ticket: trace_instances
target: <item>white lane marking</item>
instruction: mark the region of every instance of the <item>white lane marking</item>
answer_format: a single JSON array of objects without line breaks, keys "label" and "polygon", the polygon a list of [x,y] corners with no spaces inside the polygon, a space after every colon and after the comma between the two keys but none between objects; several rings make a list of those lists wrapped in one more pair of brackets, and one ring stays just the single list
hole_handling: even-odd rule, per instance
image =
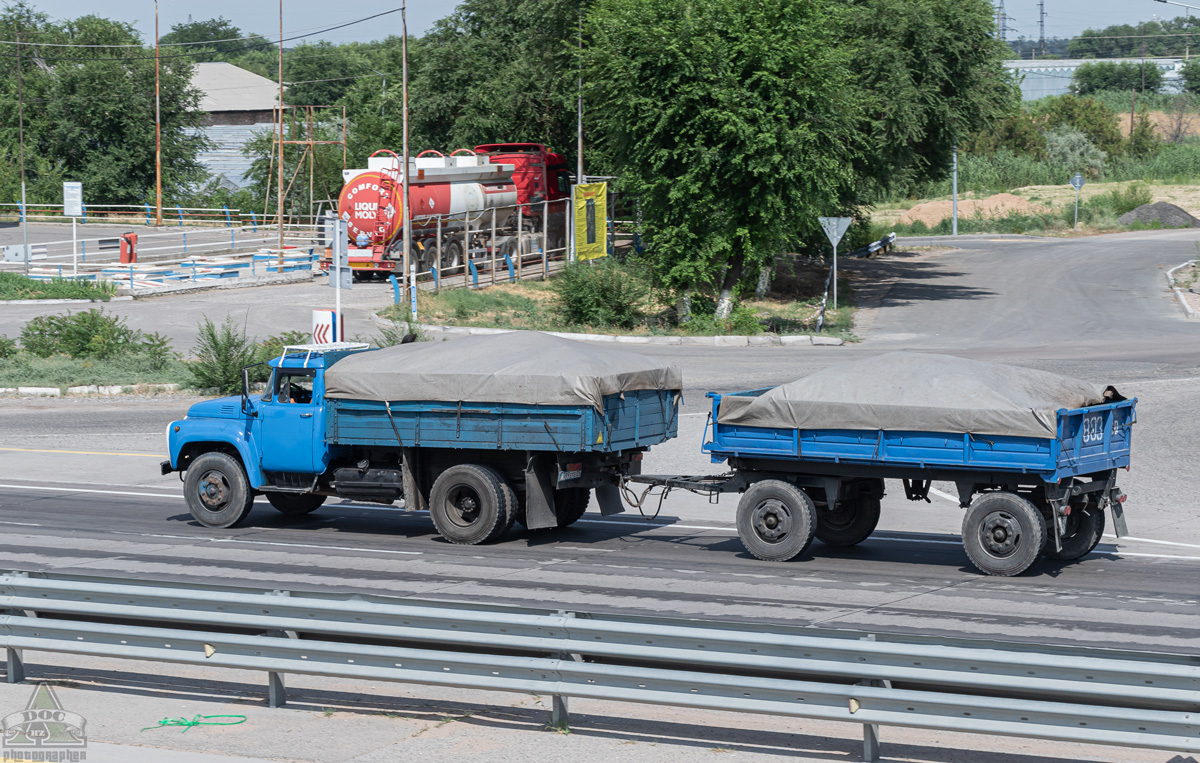
[{"label": "white lane marking", "polygon": [[1092,552],[1093,554],[1101,556],[1121,556],[1164,559],[1183,560],[1200,561],[1200,556],[1186,556],[1129,552],[1119,549],[1111,552],[1103,551]]},{"label": "white lane marking", "polygon": [[929,492],[940,497],[953,502],[956,504],[960,503],[958,497],[952,495],[937,489],[931,487]]},{"label": "white lane marking", "polygon": [[0,488],[20,490],[45,491],[67,493],[86,493],[143,497],[180,499],[182,495],[159,494],[78,488],[0,484]]},{"label": "white lane marking", "polygon": [[[1200,549],[1200,544],[1194,544],[1143,538],[1126,536],[1118,540],[1129,541],[1134,541],[1155,544],[1179,547]],[[1104,537],[1117,539],[1116,534],[1104,533]]]},{"label": "white lane marking", "polygon": [[36,523],[31,523],[8,521],[0,521],[0,524],[7,525],[23,526],[34,527],[42,527],[43,525]]},{"label": "white lane marking", "polygon": [[284,547],[326,550],[341,550],[374,553],[381,553],[401,555],[424,555],[424,552],[416,551],[405,551],[386,549],[373,549],[357,547],[347,547],[316,544],[305,544],[251,540],[219,538],[212,538],[210,542],[221,543],[252,544]]}]

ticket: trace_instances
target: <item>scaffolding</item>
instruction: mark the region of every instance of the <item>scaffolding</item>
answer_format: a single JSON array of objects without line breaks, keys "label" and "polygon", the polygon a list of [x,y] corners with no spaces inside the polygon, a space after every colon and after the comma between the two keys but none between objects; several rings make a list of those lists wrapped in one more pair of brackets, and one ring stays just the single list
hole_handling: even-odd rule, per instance
[{"label": "scaffolding", "polygon": [[[347,168],[347,119],[345,106],[284,105],[282,115],[279,106],[273,109],[276,125],[287,119],[289,138],[281,141],[284,147],[291,145],[302,146],[303,150],[296,162],[294,171],[282,196],[284,206],[294,185],[307,163],[309,179],[308,200],[308,221],[315,223],[320,210],[316,205],[327,203],[328,199],[317,200],[315,196],[315,181],[316,147],[322,145],[340,145],[342,149],[342,170]],[[317,117],[320,110],[340,110],[341,120],[341,140],[318,139],[317,129],[327,123]],[[272,132],[272,146],[263,213],[264,219],[268,219],[275,158],[283,153],[279,151],[279,136],[284,132],[280,129]],[[277,209],[277,221],[285,225],[289,217],[284,209]]]}]

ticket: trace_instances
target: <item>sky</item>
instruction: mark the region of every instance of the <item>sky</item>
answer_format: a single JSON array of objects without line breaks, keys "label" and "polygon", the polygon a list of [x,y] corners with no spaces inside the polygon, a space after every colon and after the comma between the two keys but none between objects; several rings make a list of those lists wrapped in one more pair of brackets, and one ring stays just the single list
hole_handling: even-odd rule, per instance
[{"label": "sky", "polygon": [[[1047,37],[1070,37],[1088,28],[1150,20],[1155,16],[1170,18],[1185,13],[1183,8],[1149,0],[1045,0]],[[273,0],[204,0],[200,2],[184,2],[180,0],[160,0],[160,29],[165,34],[174,23],[186,22],[190,13],[195,21],[223,15],[244,31],[277,38],[279,28],[278,3]],[[326,0],[284,0],[284,34],[290,36],[335,25],[399,7],[401,0],[367,0],[347,6],[332,5]],[[108,0],[99,11],[96,0],[29,0],[34,7],[56,18],[70,18],[98,11],[103,16],[134,23],[148,42],[153,40],[154,0]],[[400,14],[396,14],[310,38],[340,42],[377,39],[400,32]],[[1005,10],[1009,17],[1010,41],[1019,37],[1036,38],[1038,34],[1038,0],[1005,0]],[[436,20],[450,13],[456,4],[453,0],[408,0],[409,33],[420,35],[429,29]],[[331,7],[339,8],[339,14],[330,13]],[[1190,1],[1200,7],[1200,0]]]}]

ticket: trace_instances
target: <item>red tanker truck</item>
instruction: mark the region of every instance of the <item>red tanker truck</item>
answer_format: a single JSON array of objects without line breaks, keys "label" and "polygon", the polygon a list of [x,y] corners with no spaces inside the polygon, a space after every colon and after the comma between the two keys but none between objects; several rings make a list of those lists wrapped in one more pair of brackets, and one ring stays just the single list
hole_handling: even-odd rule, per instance
[{"label": "red tanker truck", "polygon": [[[496,257],[533,254],[565,247],[571,179],[564,157],[536,143],[498,143],[460,149],[446,156],[436,151],[423,151],[410,161],[409,205],[412,222],[411,260],[420,274],[436,267],[440,273],[460,272],[469,258],[490,262],[494,244]],[[339,196],[338,215],[347,222],[350,265],[356,275],[387,274],[403,268],[401,159],[392,151],[382,150],[372,154],[365,169],[344,170],[344,186]]]}]

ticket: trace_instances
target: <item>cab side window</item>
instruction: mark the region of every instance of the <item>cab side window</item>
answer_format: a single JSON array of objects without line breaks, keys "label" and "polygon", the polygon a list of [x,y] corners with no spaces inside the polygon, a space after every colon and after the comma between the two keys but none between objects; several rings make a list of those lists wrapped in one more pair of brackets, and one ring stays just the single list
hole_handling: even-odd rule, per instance
[{"label": "cab side window", "polygon": [[275,399],[277,403],[307,405],[313,403],[313,376],[309,374],[290,373],[286,372],[276,372]]}]

